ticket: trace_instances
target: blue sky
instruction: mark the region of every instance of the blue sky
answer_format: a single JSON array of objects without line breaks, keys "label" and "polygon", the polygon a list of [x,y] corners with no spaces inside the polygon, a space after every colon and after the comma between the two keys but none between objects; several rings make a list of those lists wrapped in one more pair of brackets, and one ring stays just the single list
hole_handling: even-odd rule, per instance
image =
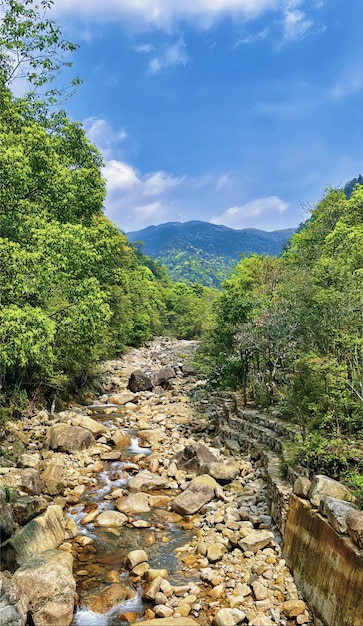
[{"label": "blue sky", "polygon": [[363,7],[362,0],[101,0],[55,0],[51,16],[61,26],[64,36],[81,47],[72,57],[74,74],[83,78],[83,84],[66,106],[70,118],[82,121],[90,138],[103,153],[107,184],[106,215],[125,231],[136,230],[152,224],[199,219],[236,228],[257,228],[272,230],[297,226],[307,215],[304,207],[314,205],[328,185],[340,186],[363,171],[363,42],[361,34]]}]

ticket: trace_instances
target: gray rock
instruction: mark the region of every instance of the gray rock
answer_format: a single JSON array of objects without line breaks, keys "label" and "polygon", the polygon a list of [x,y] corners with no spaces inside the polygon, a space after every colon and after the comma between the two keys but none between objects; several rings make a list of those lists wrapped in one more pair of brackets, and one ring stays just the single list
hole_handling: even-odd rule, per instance
[{"label": "gray rock", "polygon": [[353,510],[348,513],[346,519],[348,533],[353,541],[359,548],[363,550],[363,510]]},{"label": "gray rock", "polygon": [[178,469],[190,472],[201,473],[202,467],[211,463],[217,463],[218,461],[217,457],[203,444],[192,444],[186,446],[183,450],[175,455],[172,459],[177,465]]},{"label": "gray rock", "polygon": [[293,488],[293,493],[302,498],[308,498],[309,492],[311,486],[311,482],[308,478],[303,476],[300,476],[295,480]]},{"label": "gray rock", "polygon": [[73,619],[73,615],[75,592],[75,583],[72,573],[73,558],[69,552],[57,550],[49,550],[32,558],[15,572],[13,579],[30,600],[32,618],[35,626],[69,626]]},{"label": "gray rock", "polygon": [[156,474],[146,471],[142,471],[130,480],[128,484],[129,489],[133,492],[146,491],[156,490],[169,488],[169,482],[164,478]]},{"label": "gray rock", "polygon": [[153,378],[153,382],[155,386],[163,386],[170,380],[176,377],[176,375],[175,371],[172,367],[168,366],[166,366],[161,368],[154,374]]},{"label": "gray rock", "polygon": [[153,391],[153,385],[150,377],[145,374],[142,370],[136,370],[131,373],[127,388],[134,393],[141,391]]},{"label": "gray rock", "polygon": [[14,581],[9,573],[10,572],[0,572],[0,622],[2,626],[25,626],[27,620],[27,616],[29,605],[29,601],[27,597]]},{"label": "gray rock", "polygon": [[337,481],[323,475],[317,475],[313,478],[309,492],[309,497],[310,501],[313,506],[319,507],[321,499],[325,496],[330,496],[334,498],[346,501],[352,502],[356,501],[349,489]]},{"label": "gray rock", "polygon": [[41,491],[40,475],[36,469],[30,468],[18,469],[20,468],[11,468],[6,474],[1,477],[1,484],[5,486],[16,488],[30,495],[40,495]]},{"label": "gray rock", "polygon": [[46,510],[48,506],[48,502],[44,498],[40,496],[19,496],[14,502],[12,506],[14,518],[19,525],[23,526],[31,520],[38,515],[42,513]]},{"label": "gray rock", "polygon": [[17,527],[13,513],[12,507],[7,501],[7,491],[4,486],[0,486],[0,541],[2,542],[9,538],[16,530]]},{"label": "gray rock", "polygon": [[327,517],[329,522],[337,532],[342,533],[346,533],[348,529],[347,522],[347,515],[354,509],[353,505],[345,501],[333,498],[330,496],[325,496],[320,502],[319,510]]},{"label": "gray rock", "polygon": [[226,484],[233,481],[239,474],[239,468],[235,463],[231,462],[226,463],[220,462],[214,462],[202,466],[202,472],[208,474],[221,484]]},{"label": "gray rock", "polygon": [[43,492],[52,495],[57,495],[62,494],[66,486],[65,481],[63,478],[64,470],[63,466],[59,463],[55,462],[51,462],[47,464],[46,469],[42,472],[41,476],[42,488]]}]

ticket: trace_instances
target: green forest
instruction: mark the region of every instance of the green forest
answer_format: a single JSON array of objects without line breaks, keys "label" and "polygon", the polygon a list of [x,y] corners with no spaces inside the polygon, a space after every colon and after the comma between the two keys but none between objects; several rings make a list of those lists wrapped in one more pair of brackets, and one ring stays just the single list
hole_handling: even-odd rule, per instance
[{"label": "green forest", "polygon": [[[130,346],[139,346],[155,335],[166,334],[187,339],[202,338],[197,358],[200,369],[208,375],[211,387],[241,390],[244,401],[265,409],[277,407],[281,416],[301,426],[301,444],[296,451],[296,459],[311,470],[342,479],[363,495],[363,187],[358,180],[348,199],[342,190],[329,189],[279,258],[254,255],[242,259],[219,291],[197,284],[173,283],[162,265],[143,255],[104,214],[105,182],[101,174],[102,158],[96,147],[89,142],[81,123],[70,121],[61,107],[63,93],[53,87],[53,80],[64,64],[58,59],[73,49],[53,22],[41,20],[28,1],[3,3],[9,9],[0,27],[0,141],[1,277],[0,341],[1,419],[20,414],[27,402],[48,401],[55,396],[64,398],[90,383],[99,360],[122,354]],[[30,87],[25,97],[15,97],[10,88],[14,67],[15,50],[23,62]]]}]

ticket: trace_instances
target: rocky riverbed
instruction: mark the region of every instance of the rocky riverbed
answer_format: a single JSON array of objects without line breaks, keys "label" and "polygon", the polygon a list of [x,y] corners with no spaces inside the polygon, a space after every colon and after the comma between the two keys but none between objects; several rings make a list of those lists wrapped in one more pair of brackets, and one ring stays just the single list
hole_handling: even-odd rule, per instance
[{"label": "rocky riverbed", "polygon": [[0,473],[1,545],[3,570],[0,574],[0,620],[3,625],[28,626],[120,626],[132,623],[166,626],[200,625],[229,626],[240,624],[254,626],[310,624],[310,616],[281,555],[281,538],[268,509],[264,471],[261,463],[240,452],[225,449],[214,432],[215,417],[218,412],[218,399],[210,396],[190,364],[190,356],[197,345],[193,342],[157,339],[143,348],[131,351],[123,358],[102,364],[100,372],[100,393],[89,407],[73,406],[57,414],[39,411],[20,422],[10,422],[4,433],[4,447],[18,451],[18,463],[11,468],[5,458]]}]

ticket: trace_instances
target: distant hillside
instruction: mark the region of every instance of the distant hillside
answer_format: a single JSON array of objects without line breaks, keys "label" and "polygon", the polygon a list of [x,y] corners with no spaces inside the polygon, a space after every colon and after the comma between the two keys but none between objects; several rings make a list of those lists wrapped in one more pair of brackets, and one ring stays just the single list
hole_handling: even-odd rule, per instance
[{"label": "distant hillside", "polygon": [[177,281],[198,282],[207,285],[218,286],[226,277],[239,260],[241,254],[250,255],[251,253],[266,254],[273,256],[279,255],[295,229],[288,229],[269,232],[256,229],[235,230],[230,228],[201,221],[191,221],[186,223],[171,222],[155,226],[150,226],[142,230],[125,233],[130,242],[144,243],[143,252],[152,258],[160,260],[168,269],[172,278]]}]

